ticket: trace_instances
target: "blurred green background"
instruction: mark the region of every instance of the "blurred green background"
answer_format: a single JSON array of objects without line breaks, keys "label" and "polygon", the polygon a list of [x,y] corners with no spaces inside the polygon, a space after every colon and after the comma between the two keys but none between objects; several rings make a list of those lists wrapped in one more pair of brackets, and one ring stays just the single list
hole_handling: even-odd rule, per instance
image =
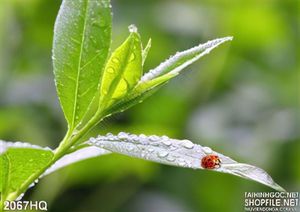
[{"label": "blurred green background", "polygon": [[[127,25],[137,24],[145,44],[151,36],[153,43],[146,65],[146,71],[154,67],[177,51],[186,49],[213,38],[231,35],[235,37],[231,43],[222,46],[189,68],[185,72],[143,103],[123,113],[105,120],[91,135],[123,131],[134,133],[165,135],[176,138],[186,138],[202,145],[206,145],[235,159],[262,167],[269,172],[277,182],[289,191],[300,191],[300,185],[299,80],[299,47],[300,9],[298,0],[131,0],[112,0],[114,15],[113,38],[113,50],[125,39],[128,33]],[[47,200],[51,211],[109,211],[158,212],[243,211],[245,191],[271,191],[267,187],[229,175],[206,171],[197,171],[166,166],[114,154],[92,159],[75,164],[45,178],[33,189],[28,192],[24,199]],[[51,63],[51,51],[54,21],[61,2],[57,0],[0,0],[0,139],[12,141],[24,141],[55,148],[66,130],[66,124],[56,96]]]}]

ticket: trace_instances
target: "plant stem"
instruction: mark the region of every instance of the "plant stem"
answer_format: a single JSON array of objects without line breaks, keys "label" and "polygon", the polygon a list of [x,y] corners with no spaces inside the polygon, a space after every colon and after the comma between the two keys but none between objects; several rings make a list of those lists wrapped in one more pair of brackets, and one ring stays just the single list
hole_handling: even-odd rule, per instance
[{"label": "plant stem", "polygon": [[97,112],[93,118],[80,130],[78,132],[74,134],[74,133],[66,140],[61,142],[61,143],[57,149],[56,148],[54,156],[53,160],[55,160],[55,161],[60,158],[78,141],[92,129],[95,125],[102,120],[101,116],[102,117],[100,112]]},{"label": "plant stem", "polygon": [[0,205],[0,212],[2,212],[4,208],[4,202],[6,199],[3,192],[1,192],[1,196]]},{"label": "plant stem", "polygon": [[99,109],[93,118],[84,126],[84,127],[74,134],[74,130],[69,130],[64,138],[60,143],[60,144],[56,150],[54,151],[54,155],[51,161],[42,169],[30,176],[27,180],[20,188],[17,192],[12,193],[6,197],[3,197],[1,192],[0,211],[1,212],[2,210],[3,204],[5,200],[12,201],[16,199],[20,195],[27,190],[29,186],[37,179],[49,168],[57,161],[64,156],[69,149],[85,135],[96,125],[103,119],[104,115],[103,116]]}]

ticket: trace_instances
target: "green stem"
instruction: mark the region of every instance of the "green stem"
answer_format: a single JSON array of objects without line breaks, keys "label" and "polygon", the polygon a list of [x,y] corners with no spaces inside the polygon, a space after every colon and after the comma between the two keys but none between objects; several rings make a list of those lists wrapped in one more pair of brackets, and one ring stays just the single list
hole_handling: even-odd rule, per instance
[{"label": "green stem", "polygon": [[6,200],[6,196],[5,198],[3,191],[1,194],[0,207],[0,212],[2,212],[4,209],[4,201]]},{"label": "green stem", "polygon": [[97,112],[93,118],[79,131],[75,134],[73,133],[71,137],[67,140],[62,142],[61,143],[57,149],[56,148],[53,160],[55,160],[55,161],[62,157],[69,149],[85,135],[100,121],[103,119],[100,117],[103,117],[100,112]]},{"label": "green stem", "polygon": [[99,109],[94,117],[81,129],[75,134],[74,135],[74,130],[69,130],[64,138],[61,142],[57,149],[55,150],[54,155],[51,161],[42,169],[30,176],[27,180],[20,188],[17,192],[9,194],[7,197],[2,196],[2,192],[1,195],[0,208],[0,212],[2,211],[3,204],[5,200],[12,201],[16,199],[20,195],[27,190],[29,186],[37,179],[49,168],[58,160],[64,156],[70,149],[75,143],[76,143],[94,127],[97,123],[101,121],[104,116],[102,112],[101,114]]}]

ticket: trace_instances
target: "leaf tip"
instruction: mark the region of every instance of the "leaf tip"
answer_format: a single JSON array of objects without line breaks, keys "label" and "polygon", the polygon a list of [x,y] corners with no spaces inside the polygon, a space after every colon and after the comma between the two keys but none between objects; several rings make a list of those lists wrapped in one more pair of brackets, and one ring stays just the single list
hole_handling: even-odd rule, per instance
[{"label": "leaf tip", "polygon": [[133,24],[132,24],[128,26],[128,29],[130,33],[137,33],[138,31],[137,27]]},{"label": "leaf tip", "polygon": [[276,183],[273,183],[275,184],[271,187],[274,189],[280,192],[287,192],[285,189]]},{"label": "leaf tip", "polygon": [[231,41],[235,38],[232,36],[228,36],[223,38],[227,40],[225,41]]}]

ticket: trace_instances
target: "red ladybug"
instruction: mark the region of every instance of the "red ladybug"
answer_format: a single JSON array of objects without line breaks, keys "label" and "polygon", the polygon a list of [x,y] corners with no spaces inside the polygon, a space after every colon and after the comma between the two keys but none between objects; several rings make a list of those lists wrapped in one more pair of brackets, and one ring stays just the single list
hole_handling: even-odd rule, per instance
[{"label": "red ladybug", "polygon": [[208,155],[202,158],[201,162],[201,166],[206,169],[212,169],[219,168],[220,166],[221,161],[220,159],[217,155],[213,155],[211,154],[209,155]]}]

